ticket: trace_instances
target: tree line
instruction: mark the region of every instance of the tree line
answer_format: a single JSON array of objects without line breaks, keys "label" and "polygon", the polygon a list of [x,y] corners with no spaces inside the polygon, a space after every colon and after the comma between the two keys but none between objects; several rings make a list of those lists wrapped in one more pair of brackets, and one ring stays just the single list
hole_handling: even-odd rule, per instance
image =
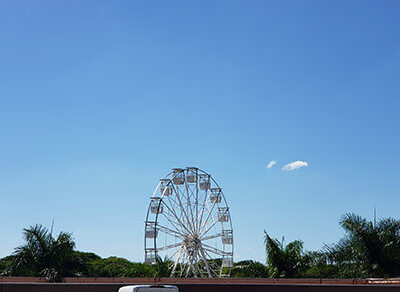
[{"label": "tree line", "polygon": [[[232,268],[231,277],[260,278],[356,278],[379,277],[395,277],[400,275],[400,221],[390,218],[381,219],[375,223],[355,214],[349,213],[341,217],[340,224],[344,231],[344,235],[338,242],[324,246],[318,251],[305,251],[302,240],[296,240],[286,244],[265,232],[265,248],[267,260],[265,264],[251,260],[236,262]],[[155,265],[144,263],[132,262],[126,259],[118,257],[102,258],[94,253],[75,250],[75,243],[71,234],[66,232],[60,232],[57,236],[53,236],[53,232],[42,225],[35,225],[23,230],[24,244],[16,248],[13,254],[4,258],[0,259],[0,276],[7,276],[44,277],[49,281],[60,281],[62,277],[168,277],[173,263],[167,259],[158,259]]]}]

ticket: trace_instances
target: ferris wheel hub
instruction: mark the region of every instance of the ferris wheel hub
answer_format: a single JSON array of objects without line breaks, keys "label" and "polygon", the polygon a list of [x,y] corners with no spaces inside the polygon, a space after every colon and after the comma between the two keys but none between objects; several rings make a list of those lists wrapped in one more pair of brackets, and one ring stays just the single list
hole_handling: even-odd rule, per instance
[{"label": "ferris wheel hub", "polygon": [[193,258],[197,254],[201,247],[201,241],[197,238],[192,236],[188,236],[188,237],[184,239],[183,244],[185,250],[190,257],[192,257],[191,261]]}]

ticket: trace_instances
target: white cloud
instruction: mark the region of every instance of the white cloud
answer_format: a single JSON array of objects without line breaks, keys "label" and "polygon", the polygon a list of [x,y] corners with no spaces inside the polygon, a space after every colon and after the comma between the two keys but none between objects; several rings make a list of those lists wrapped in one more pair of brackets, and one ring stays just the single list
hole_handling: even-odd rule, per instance
[{"label": "white cloud", "polygon": [[287,164],[282,167],[282,170],[291,171],[304,167],[308,166],[308,162],[298,160]]},{"label": "white cloud", "polygon": [[276,161],[274,160],[272,160],[267,164],[267,168],[272,168],[276,163]]}]

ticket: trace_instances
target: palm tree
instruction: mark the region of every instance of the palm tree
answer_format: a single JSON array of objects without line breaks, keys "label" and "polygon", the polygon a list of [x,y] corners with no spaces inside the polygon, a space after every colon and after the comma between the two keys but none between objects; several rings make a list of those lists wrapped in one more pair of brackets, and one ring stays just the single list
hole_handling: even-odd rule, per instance
[{"label": "palm tree", "polygon": [[345,237],[341,239],[338,243],[326,247],[331,261],[341,267],[342,276],[366,277],[369,276],[379,277],[386,276],[400,276],[400,221],[391,218],[381,219],[375,224],[358,215],[351,213],[347,213],[340,219],[340,225],[346,232]]},{"label": "palm tree", "polygon": [[303,251],[303,242],[299,240],[291,242],[284,246],[283,239],[281,243],[276,239],[271,238],[265,231],[265,241],[267,257],[267,261],[270,271],[270,277],[299,277],[304,270],[308,268],[311,260],[309,254]]},{"label": "palm tree", "polygon": [[8,273],[13,276],[40,276],[44,277],[49,281],[58,281],[61,277],[73,275],[78,267],[78,259],[74,253],[75,244],[70,233],[61,232],[55,239],[50,231],[41,225],[37,224],[23,230],[23,236],[25,243],[15,249]]},{"label": "palm tree", "polygon": [[154,269],[155,267],[154,273],[154,277],[169,277],[171,274],[172,269],[173,265],[173,263],[166,255],[163,260],[161,257],[157,256],[156,259],[156,263]]}]

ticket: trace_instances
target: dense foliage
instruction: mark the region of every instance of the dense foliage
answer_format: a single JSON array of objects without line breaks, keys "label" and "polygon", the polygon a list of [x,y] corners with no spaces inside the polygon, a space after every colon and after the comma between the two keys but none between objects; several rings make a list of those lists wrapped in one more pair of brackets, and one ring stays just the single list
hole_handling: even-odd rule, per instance
[{"label": "dense foliage", "polygon": [[270,273],[269,272],[269,268],[261,263],[255,261],[249,260],[245,260],[247,261],[242,261],[234,264],[234,266],[231,272],[231,277],[238,278],[265,278],[269,277]]},{"label": "dense foliage", "polygon": [[[295,277],[312,278],[354,278],[377,277],[400,277],[400,221],[391,218],[381,219],[375,224],[357,215],[349,213],[344,215],[339,222],[345,232],[344,237],[336,243],[324,246],[320,251],[308,251],[304,250],[302,241],[298,240],[285,244],[265,232],[265,246],[267,258],[267,265],[250,260],[235,263],[232,269],[231,277],[242,278]],[[52,232],[39,224],[23,230],[24,244],[16,248],[13,254],[0,260],[0,275],[7,276],[36,276],[45,277],[50,281],[58,281],[63,277],[69,276],[92,277],[168,277],[173,263],[168,259],[158,259],[155,265],[131,262],[123,258],[115,257],[103,258],[93,253],[76,251],[74,242],[70,233],[61,232],[57,237],[53,237]]]},{"label": "dense foliage", "polygon": [[266,247],[270,277],[307,277],[330,278],[355,278],[378,277],[396,277],[400,276],[400,221],[391,218],[381,219],[375,224],[355,214],[349,213],[341,217],[340,224],[345,232],[345,236],[336,243],[330,245],[326,245],[321,251],[315,252],[307,252],[303,250],[303,246],[301,241],[295,241],[290,243],[285,247],[278,241],[270,237],[266,233]]},{"label": "dense foliage", "polygon": [[271,238],[265,231],[265,240],[268,266],[270,267],[270,276],[275,277],[287,277],[291,278],[300,277],[305,270],[309,267],[311,263],[311,259],[310,254],[303,251],[303,242],[298,240],[291,242],[284,246],[283,239],[281,243],[276,239]]},{"label": "dense foliage", "polygon": [[338,243],[326,247],[327,252],[330,262],[338,267],[338,275],[342,277],[392,277],[400,275],[400,221],[391,218],[381,219],[375,224],[357,215],[349,213],[345,215],[341,218],[340,223],[346,234]]},{"label": "dense foliage", "polygon": [[71,234],[62,232],[55,238],[48,229],[40,225],[36,225],[23,230],[24,244],[16,248],[14,253],[6,264],[4,273],[13,276],[23,276],[44,277],[50,281],[58,281],[61,277],[73,275],[77,271],[78,265],[77,259],[74,255],[74,250],[75,244],[72,238]]}]

